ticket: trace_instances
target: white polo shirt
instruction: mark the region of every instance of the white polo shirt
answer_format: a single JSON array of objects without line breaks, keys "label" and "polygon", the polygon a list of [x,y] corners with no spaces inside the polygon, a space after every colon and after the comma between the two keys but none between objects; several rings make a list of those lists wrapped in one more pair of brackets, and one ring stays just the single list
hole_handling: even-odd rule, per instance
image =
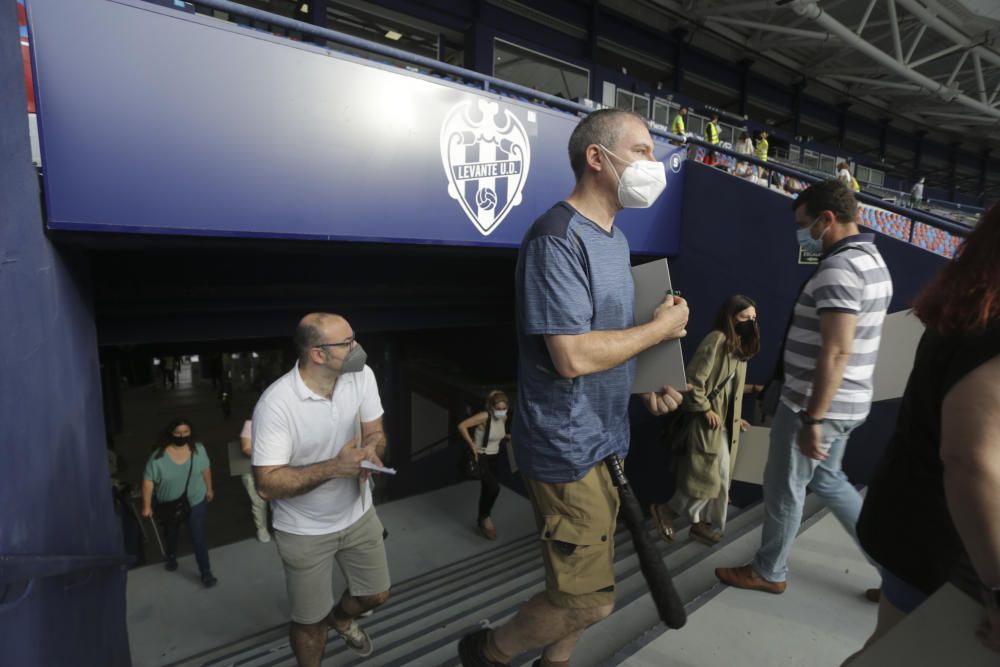
[{"label": "white polo shirt", "polygon": [[[257,466],[286,465],[300,467],[334,458],[356,434],[361,441],[358,422],[371,422],[384,414],[373,371],[366,365],[361,372],[344,374],[337,380],[331,400],[319,395],[305,385],[297,365],[276,381],[264,393],[253,410],[252,465]],[[280,531],[301,535],[321,535],[340,531],[354,524],[371,505],[370,488],[364,484],[364,498],[357,478],[335,478],[300,496],[271,501],[274,527]]]}]

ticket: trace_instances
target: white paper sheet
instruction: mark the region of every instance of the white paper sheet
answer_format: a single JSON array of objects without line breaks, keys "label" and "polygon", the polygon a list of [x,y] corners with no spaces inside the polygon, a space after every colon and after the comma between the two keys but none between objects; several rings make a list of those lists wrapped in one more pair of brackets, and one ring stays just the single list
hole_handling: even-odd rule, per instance
[{"label": "white paper sheet", "polygon": [[739,448],[737,454],[733,475],[734,480],[758,485],[762,485],[764,470],[767,461],[770,441],[770,428],[755,426],[751,426],[748,430],[741,433]]}]

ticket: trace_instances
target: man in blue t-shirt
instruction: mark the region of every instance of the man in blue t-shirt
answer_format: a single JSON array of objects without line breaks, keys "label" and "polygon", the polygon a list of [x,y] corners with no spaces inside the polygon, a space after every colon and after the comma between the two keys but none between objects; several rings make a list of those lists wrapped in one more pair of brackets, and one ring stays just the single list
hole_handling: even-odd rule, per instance
[{"label": "man in blue t-shirt", "polygon": [[[684,336],[689,311],[680,297],[667,298],[649,323],[635,326],[633,314],[634,295],[628,241],[613,219],[622,208],[648,208],[666,186],[664,165],[653,157],[653,142],[643,118],[630,112],[602,109],[582,119],[569,140],[569,157],[577,182],[571,195],[541,216],[526,233],[520,249],[516,273],[517,331],[519,348],[518,397],[512,440],[541,531],[547,590],[528,601],[511,621],[494,631],[480,630],[461,639],[458,652],[464,667],[503,667],[520,653],[544,647],[542,658],[534,664],[549,667],[568,665],[574,645],[584,630],[612,612],[615,594],[613,548],[618,495],[603,459],[627,454],[629,443],[628,404],[636,354],[662,341]],[[660,415],[677,408],[683,397],[671,387],[642,397],[652,413]]]}]

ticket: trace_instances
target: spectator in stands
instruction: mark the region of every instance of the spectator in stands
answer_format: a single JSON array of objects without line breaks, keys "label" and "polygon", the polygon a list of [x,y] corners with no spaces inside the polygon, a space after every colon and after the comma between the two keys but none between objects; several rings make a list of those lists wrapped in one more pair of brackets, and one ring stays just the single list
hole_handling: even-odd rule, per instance
[{"label": "spectator in stands", "polygon": [[785,178],[784,188],[785,192],[794,197],[803,191],[804,188],[802,183],[798,178],[792,177]]},{"label": "spectator in stands", "polygon": [[[241,480],[245,488],[251,503],[251,511],[256,530],[256,535],[259,542],[266,543],[271,541],[268,529],[268,504],[257,492],[252,472],[241,474]],[[241,453],[249,459],[252,455],[252,419],[248,419],[244,423],[240,435]]]},{"label": "spectator in stands", "polygon": [[765,162],[767,161],[769,148],[768,137],[769,136],[767,131],[760,131],[759,138],[754,153],[757,158]]},{"label": "spectator in stands", "polygon": [[779,189],[779,190],[783,188],[784,180],[784,176],[776,171],[772,169],[769,174],[768,181],[769,186],[773,188]]},{"label": "spectator in stands", "polygon": [[[177,571],[177,544],[181,521],[185,522],[188,527],[203,585],[210,588],[218,582],[211,569],[205,532],[206,505],[214,499],[214,493],[209,459],[203,444],[195,441],[192,424],[187,419],[177,419],[169,423],[163,431],[145,467],[142,486],[143,507],[142,514],[145,519],[155,517],[165,530],[166,570]],[[174,511],[174,502],[186,497],[186,506]],[[154,513],[154,497],[157,505]]]},{"label": "spectator in stands", "polygon": [[846,162],[840,162],[837,166],[837,179],[844,183],[849,188],[853,189],[853,177],[850,171],[850,165]]},{"label": "spectator in stands", "polygon": [[716,569],[717,578],[731,586],[782,594],[786,586],[788,555],[799,527],[807,487],[824,500],[847,531],[853,536],[863,500],[840,468],[849,436],[866,419],[872,399],[872,372],[880,341],[882,324],[892,296],[892,284],[889,272],[875,245],[873,234],[861,234],[857,225],[858,209],[853,193],[842,182],[833,179],[813,185],[792,202],[799,243],[804,250],[823,253],[818,268],[800,293],[784,346],[784,383],[772,430],[763,487],[766,510],[760,548],[752,562],[741,567]]},{"label": "spectator in stands", "polygon": [[[353,651],[364,657],[374,652],[373,640],[354,620],[389,599],[390,580],[381,523],[372,504],[368,472],[361,463],[379,465],[387,443],[382,424],[383,411],[374,374],[365,363],[367,357],[347,320],[337,315],[313,312],[301,320],[293,337],[300,357],[294,368],[270,385],[258,402],[253,415],[253,467],[258,494],[272,503],[275,540],[283,563],[291,609],[290,638],[294,654],[302,667],[320,667],[329,628],[333,628]],[[335,605],[332,588],[334,560],[347,580],[347,589]]]},{"label": "spectator in stands", "polygon": [[[718,118],[718,113],[712,112],[706,128],[706,141],[713,146],[717,146],[720,141],[720,130]],[[709,150],[706,155],[705,163],[709,165],[714,165],[717,160],[717,152]]]},{"label": "spectator in stands", "polygon": [[731,476],[741,432],[750,425],[741,418],[743,393],[756,388],[745,384],[747,362],[760,350],[760,340],[755,302],[742,295],[733,295],[726,300],[717,313],[713,329],[701,342],[687,368],[687,375],[691,388],[681,408],[687,416],[674,431],[675,438],[669,444],[677,455],[676,491],[668,503],[652,506],[652,515],[662,536],[673,541],[673,520],[680,516],[691,522],[690,537],[711,546],[719,542],[725,529]]},{"label": "spectator in stands", "polygon": [[754,155],[754,145],[747,131],[742,131],[738,140],[734,148],[735,152],[745,155]]},{"label": "spectator in stands", "polygon": [[671,132],[681,136],[686,136],[686,128],[685,121],[688,110],[686,106],[681,106],[674,117],[671,126]]},{"label": "spectator in stands", "polygon": [[984,619],[977,632],[982,643],[1000,653],[1000,416],[1000,264],[996,259],[1000,241],[1000,204],[991,208],[955,255],[917,299],[913,310],[927,328],[919,344],[892,438],[871,482],[857,528],[864,549],[882,566],[883,586],[876,628],[866,647],[876,641],[949,580],[977,600],[985,602]]},{"label": "spectator in stands", "polygon": [[[734,151],[743,155],[752,155],[754,150],[753,143],[747,132],[743,131],[734,146]],[[733,173],[742,178],[753,180],[755,176],[756,170],[755,166],[745,161],[736,161]]]},{"label": "spectator in stands", "polygon": [[[462,637],[458,649],[463,667],[496,667],[510,664],[513,656],[542,647],[542,657],[534,665],[566,665],[583,630],[611,614],[615,600],[614,537],[619,499],[604,460],[627,454],[629,438],[628,404],[636,354],[660,342],[684,336],[688,313],[685,301],[669,295],[647,323],[635,326],[628,242],[614,221],[619,210],[650,207],[666,185],[664,165],[653,155],[653,142],[642,116],[619,110],[599,110],[582,119],[569,139],[569,156],[577,183],[570,196],[543,214],[527,231],[518,256],[516,283],[519,357],[517,418],[513,425],[513,447],[539,523],[546,574],[546,590],[525,603],[510,621],[492,630],[482,629]],[[660,392],[646,394],[642,399],[655,415],[676,409],[682,396],[667,386]]]},{"label": "spectator in stands", "polygon": [[924,177],[921,177],[917,183],[915,183],[910,192],[911,198],[911,204],[914,208],[918,206],[923,202]]},{"label": "spectator in stands", "polygon": [[[509,402],[507,396],[502,391],[494,390],[487,397],[485,410],[469,417],[458,425],[458,431],[477,459],[480,475],[481,487],[476,526],[480,534],[490,540],[497,540],[496,528],[491,518],[491,512],[500,491],[499,483],[497,479],[500,445],[509,439],[507,432]],[[474,434],[470,434],[470,429],[474,429]]]}]

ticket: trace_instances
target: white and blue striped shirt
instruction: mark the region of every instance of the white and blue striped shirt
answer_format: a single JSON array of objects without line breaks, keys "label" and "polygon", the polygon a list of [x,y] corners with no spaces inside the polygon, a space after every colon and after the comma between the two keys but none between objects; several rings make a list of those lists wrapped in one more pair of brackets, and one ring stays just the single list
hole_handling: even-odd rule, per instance
[{"label": "white and blue striped shirt", "polygon": [[781,399],[796,412],[806,409],[815,379],[816,365],[822,344],[819,315],[824,311],[849,313],[858,315],[851,356],[833,401],[826,414],[813,416],[836,420],[862,420],[868,415],[872,398],[873,374],[881,337],[882,327],[893,293],[892,281],[887,266],[875,246],[873,234],[859,234],[841,240],[823,256],[816,272],[806,284],[795,306],[792,324],[785,342],[784,361],[785,378]]}]

